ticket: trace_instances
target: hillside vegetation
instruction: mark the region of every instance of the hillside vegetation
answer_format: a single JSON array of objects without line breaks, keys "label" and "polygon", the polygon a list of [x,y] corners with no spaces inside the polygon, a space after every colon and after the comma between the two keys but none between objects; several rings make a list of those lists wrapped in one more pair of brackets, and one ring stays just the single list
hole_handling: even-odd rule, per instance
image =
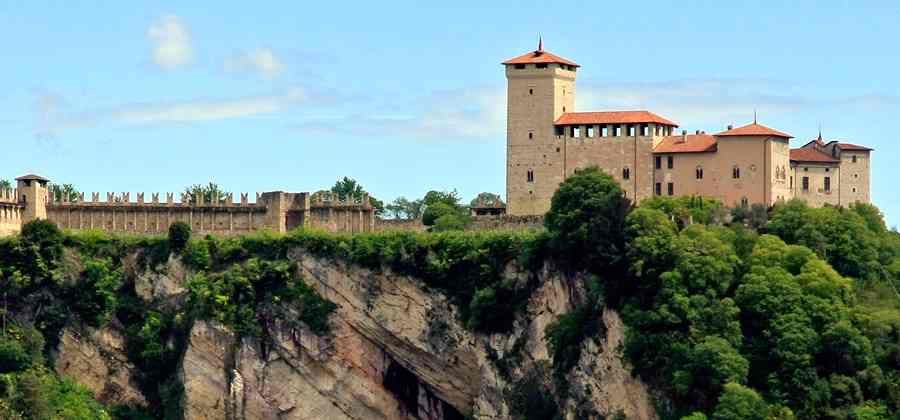
[{"label": "hillside vegetation", "polygon": [[[555,196],[543,231],[341,234],[297,230],[286,235],[259,234],[233,238],[191,238],[189,228],[175,224],[168,237],[123,237],[94,232],[61,232],[48,222],[30,222],[18,236],[0,240],[0,280],[3,292],[2,335],[0,339],[0,418],[129,419],[178,418],[182,389],[174,370],[184,350],[184,337],[194,320],[214,320],[242,335],[267,340],[274,319],[303,326],[318,335],[329,335],[335,304],[321,297],[298,275],[289,255],[294,250],[379,271],[387,269],[421,279],[429,288],[448,297],[467,329],[482,334],[508,333],[538,284],[534,275],[511,280],[508,269],[536,272],[547,267],[586,281],[587,300],[546,328],[545,339],[551,350],[556,385],[552,394],[526,399],[521,418],[554,418],[566,391],[565,375],[577,363],[584,341],[600,334],[599,315],[605,307],[620,311],[628,329],[622,355],[632,363],[635,373],[657,391],[660,417],[675,419],[898,419],[900,397],[900,234],[887,228],[878,210],[871,205],[813,209],[798,201],[771,208],[727,209],[720,203],[700,198],[652,199],[633,209],[614,180],[596,170],[586,170],[566,180]],[[125,331],[129,359],[136,367],[148,407],[103,406],[71,378],[60,378],[48,366],[64,327],[81,323],[92,326],[115,325]],[[125,262],[132,260],[144,270],[155,270],[171,258],[181,259],[190,270],[184,305],[173,311],[137,295]],[[497,363],[516,363],[512,356]]]}]

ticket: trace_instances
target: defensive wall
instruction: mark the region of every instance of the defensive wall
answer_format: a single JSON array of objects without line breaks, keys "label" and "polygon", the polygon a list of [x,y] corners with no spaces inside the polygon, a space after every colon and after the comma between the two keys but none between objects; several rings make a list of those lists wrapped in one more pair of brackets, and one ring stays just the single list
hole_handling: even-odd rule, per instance
[{"label": "defensive wall", "polygon": [[[471,231],[488,230],[505,230],[538,229],[543,228],[544,217],[541,215],[527,215],[523,216],[509,215],[481,215],[477,216],[473,216],[469,225],[466,229]],[[422,223],[422,219],[376,219],[374,231],[402,231],[423,232],[428,228]]]},{"label": "defensive wall", "polygon": [[[331,193],[310,194],[306,192],[292,193],[280,191],[257,193],[252,203],[248,193],[241,193],[237,202],[232,194],[228,194],[222,199],[207,203],[201,198],[181,193],[179,201],[175,201],[175,193],[166,193],[164,202],[156,192],[147,201],[144,193],[107,193],[103,196],[99,193],[92,193],[89,202],[81,192],[73,201],[66,197],[55,197],[50,193],[45,179],[30,175],[17,178],[18,188],[0,192],[0,235],[5,236],[19,232],[23,224],[33,219],[47,219],[63,229],[78,230],[94,229],[111,232],[143,234],[165,234],[172,223],[187,222],[196,234],[209,234],[227,236],[244,234],[264,230],[282,233],[300,227],[351,233],[374,231],[375,225],[374,209],[366,195],[358,199],[348,198],[342,199]],[[28,190],[30,194],[19,194]]]}]

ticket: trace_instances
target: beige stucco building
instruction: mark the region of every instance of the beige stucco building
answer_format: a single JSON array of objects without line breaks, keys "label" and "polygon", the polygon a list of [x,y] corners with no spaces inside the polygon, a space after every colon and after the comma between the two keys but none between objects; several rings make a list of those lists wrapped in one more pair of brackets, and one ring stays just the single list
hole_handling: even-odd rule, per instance
[{"label": "beige stucco building", "polygon": [[755,122],[736,128],[731,126],[717,134],[677,132],[678,123],[648,111],[576,112],[575,104],[577,64],[544,50],[541,42],[536,50],[503,62],[508,82],[507,97],[507,212],[513,215],[537,215],[547,212],[552,197],[561,182],[581,168],[597,166],[620,182],[627,197],[637,201],[654,196],[702,196],[718,198],[727,205],[772,204],[797,197],[805,199],[812,205],[847,205],[854,202],[869,202],[870,148],[835,141],[825,143],[820,137],[797,149],[790,149],[790,135]]}]

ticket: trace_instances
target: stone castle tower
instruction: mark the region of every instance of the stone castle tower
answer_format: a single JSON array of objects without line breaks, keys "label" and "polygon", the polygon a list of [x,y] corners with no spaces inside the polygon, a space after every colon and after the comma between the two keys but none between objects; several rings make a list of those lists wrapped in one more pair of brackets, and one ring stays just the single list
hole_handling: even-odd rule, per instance
[{"label": "stone castle tower", "polygon": [[30,174],[16,178],[17,184],[18,199],[23,205],[21,223],[27,223],[33,220],[42,219],[47,219],[48,179],[35,175]]},{"label": "stone castle tower", "polygon": [[553,194],[565,176],[565,158],[559,142],[554,140],[554,121],[565,113],[574,111],[576,71],[579,65],[543,50],[543,44],[539,42],[538,48],[534,51],[504,62],[508,82],[507,97],[507,199],[509,214],[541,214],[547,211]]},{"label": "stone castle tower", "polygon": [[575,103],[577,64],[544,50],[541,41],[536,50],[503,62],[507,79],[507,213],[514,216],[544,214],[549,210],[553,195],[563,181],[580,169],[595,166],[619,182],[625,196],[636,203],[655,196],[695,196],[715,198],[730,206],[769,205],[799,197],[812,205],[848,205],[854,202],[869,202],[869,179],[871,148],[835,140],[827,143],[820,138],[797,149],[790,149],[791,135],[759,124],[754,116],[753,123],[712,134],[702,131],[674,133],[679,124],[647,110],[576,112]]}]

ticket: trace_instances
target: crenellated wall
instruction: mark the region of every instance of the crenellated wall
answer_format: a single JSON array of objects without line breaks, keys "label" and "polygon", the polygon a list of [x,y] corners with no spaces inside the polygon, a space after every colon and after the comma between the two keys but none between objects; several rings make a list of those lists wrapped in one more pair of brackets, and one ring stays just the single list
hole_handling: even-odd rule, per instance
[{"label": "crenellated wall", "polygon": [[89,202],[81,192],[75,201],[50,195],[45,185],[35,183],[30,187],[41,189],[34,192],[39,199],[26,200],[18,196],[16,190],[0,191],[0,237],[19,232],[29,208],[43,204],[47,219],[64,229],[80,230],[95,229],[111,232],[143,234],[165,234],[173,222],[187,222],[195,234],[238,235],[264,230],[282,233],[300,227],[322,229],[332,232],[369,232],[374,230],[374,212],[367,195],[358,200],[341,199],[330,193],[312,196],[308,193],[290,193],[280,191],[257,193],[253,203],[248,193],[242,193],[236,203],[232,194],[227,194],[222,201],[206,202],[200,196],[195,202],[189,195],[181,194],[180,201],[176,202],[174,193],[166,193],[164,202],[156,192],[146,201],[144,193],[106,193],[101,201],[101,193],[92,193]]},{"label": "crenellated wall", "polygon": [[17,189],[0,189],[0,237],[14,234],[20,231],[22,223],[22,214],[23,206],[19,204],[17,197]]}]

